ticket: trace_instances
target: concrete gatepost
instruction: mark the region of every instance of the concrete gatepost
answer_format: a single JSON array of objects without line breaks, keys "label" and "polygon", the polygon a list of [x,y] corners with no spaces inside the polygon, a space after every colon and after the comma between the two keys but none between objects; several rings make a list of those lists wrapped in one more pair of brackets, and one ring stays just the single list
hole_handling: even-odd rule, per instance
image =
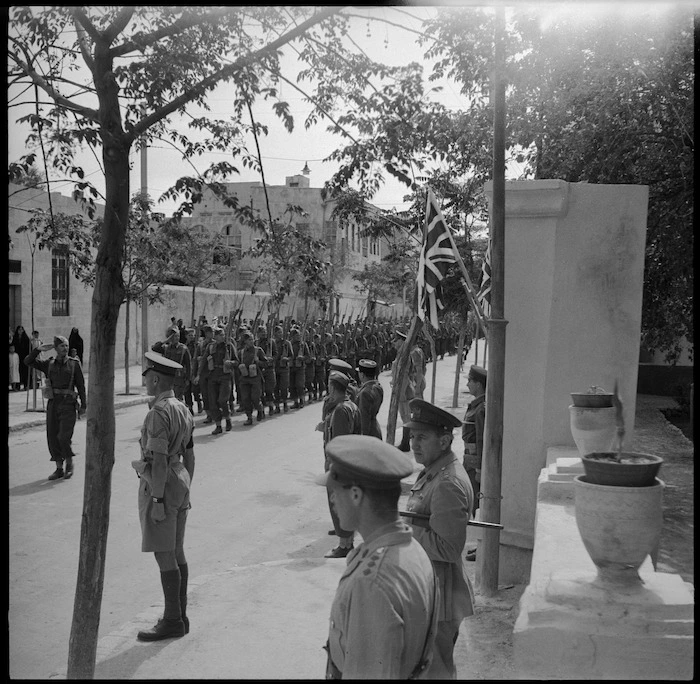
[{"label": "concrete gatepost", "polygon": [[[633,435],[639,353],[648,192],[647,186],[570,183],[559,180],[506,182],[505,269],[505,315],[507,320],[504,401],[501,521],[505,527],[500,536],[499,583],[524,583],[529,576],[534,538],[538,478],[546,463],[547,449],[552,446],[574,447],[569,420],[570,393],[584,391],[593,384],[612,391],[616,380],[623,400],[627,442]],[[489,181],[484,189],[491,202],[492,185]]]}]

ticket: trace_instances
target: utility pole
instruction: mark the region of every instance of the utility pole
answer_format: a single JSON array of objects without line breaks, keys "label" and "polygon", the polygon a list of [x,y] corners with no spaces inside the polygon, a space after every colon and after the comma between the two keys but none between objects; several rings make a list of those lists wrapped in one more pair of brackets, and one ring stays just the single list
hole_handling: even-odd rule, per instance
[{"label": "utility pole", "polygon": [[[486,416],[482,478],[482,518],[491,523],[500,524],[502,461],[504,378],[507,322],[504,318],[504,250],[505,226],[505,8],[498,4],[495,8],[495,61],[492,93],[494,106],[493,135],[493,168],[492,172],[493,192],[491,215],[491,245],[492,249],[491,276],[491,317],[488,321],[489,356],[486,395]],[[483,553],[480,553],[481,573],[480,592],[486,596],[494,596],[498,590],[500,533],[498,528],[484,530]]]},{"label": "utility pole", "polygon": [[[142,372],[145,371],[146,362],[145,353],[148,349],[148,298],[147,291],[142,292],[141,309],[142,317],[141,325],[142,329],[141,334],[142,343],[141,345],[142,351],[141,355],[142,361]],[[141,193],[145,200],[148,192],[147,187],[147,145],[145,137],[143,137],[140,152],[140,157]],[[145,386],[145,377],[142,375],[142,386]]]}]

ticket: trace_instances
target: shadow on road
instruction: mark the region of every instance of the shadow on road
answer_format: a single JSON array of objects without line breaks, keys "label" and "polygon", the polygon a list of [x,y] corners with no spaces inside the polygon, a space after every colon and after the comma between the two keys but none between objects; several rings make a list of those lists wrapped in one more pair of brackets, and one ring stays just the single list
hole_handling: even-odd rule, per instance
[{"label": "shadow on road", "polygon": [[63,479],[50,481],[47,479],[43,479],[34,482],[21,485],[9,489],[9,496],[23,496],[35,494],[47,488],[51,488],[63,482]]}]

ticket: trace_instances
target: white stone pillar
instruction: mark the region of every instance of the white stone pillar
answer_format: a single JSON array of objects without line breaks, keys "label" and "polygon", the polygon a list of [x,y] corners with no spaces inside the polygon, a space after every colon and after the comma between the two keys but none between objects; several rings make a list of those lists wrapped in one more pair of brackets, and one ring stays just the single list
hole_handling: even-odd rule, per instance
[{"label": "white stone pillar", "polygon": [[[570,394],[597,384],[612,392],[616,378],[624,404],[627,439],[631,441],[634,421],[639,353],[648,192],[647,186],[570,183],[559,180],[507,181],[506,186],[505,288],[506,346],[504,404],[501,539],[499,578],[502,583],[521,582],[528,577],[534,530],[538,475],[545,465],[547,447],[557,445],[574,446],[569,424]],[[490,181],[484,189],[491,201]]]}]

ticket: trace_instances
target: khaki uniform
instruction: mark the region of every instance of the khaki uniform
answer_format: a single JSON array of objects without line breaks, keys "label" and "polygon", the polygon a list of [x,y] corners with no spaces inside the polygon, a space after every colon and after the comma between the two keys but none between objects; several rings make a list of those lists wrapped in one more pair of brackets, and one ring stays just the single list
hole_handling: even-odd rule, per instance
[{"label": "khaki uniform", "polygon": [[[140,439],[142,468],[140,472],[140,483],[138,495],[139,516],[142,530],[142,552],[175,551],[178,528],[183,535],[187,512],[190,507],[190,477],[181,460],[191,439],[194,428],[194,419],[184,403],[176,398],[171,389],[156,396],[142,426]],[[151,476],[154,459],[167,457],[167,472],[163,497],[166,519],[155,523],[151,516],[152,501]]]},{"label": "khaki uniform", "polygon": [[406,510],[431,515],[426,527],[412,522],[414,536],[424,549],[433,563],[440,590],[441,599],[438,634],[435,650],[435,657],[428,673],[428,678],[454,678],[456,674],[452,657],[452,652],[461,621],[474,613],[474,592],[466,571],[464,553],[468,524],[473,503],[473,490],[463,466],[456,455],[451,451],[436,460],[421,472],[411,490],[406,506]]},{"label": "khaki uniform", "polygon": [[430,561],[422,548],[412,537],[410,527],[398,521],[383,526],[350,553],[332,605],[328,643],[329,663],[327,678],[341,678],[407,679],[418,666],[425,649],[436,597],[434,575]]}]

